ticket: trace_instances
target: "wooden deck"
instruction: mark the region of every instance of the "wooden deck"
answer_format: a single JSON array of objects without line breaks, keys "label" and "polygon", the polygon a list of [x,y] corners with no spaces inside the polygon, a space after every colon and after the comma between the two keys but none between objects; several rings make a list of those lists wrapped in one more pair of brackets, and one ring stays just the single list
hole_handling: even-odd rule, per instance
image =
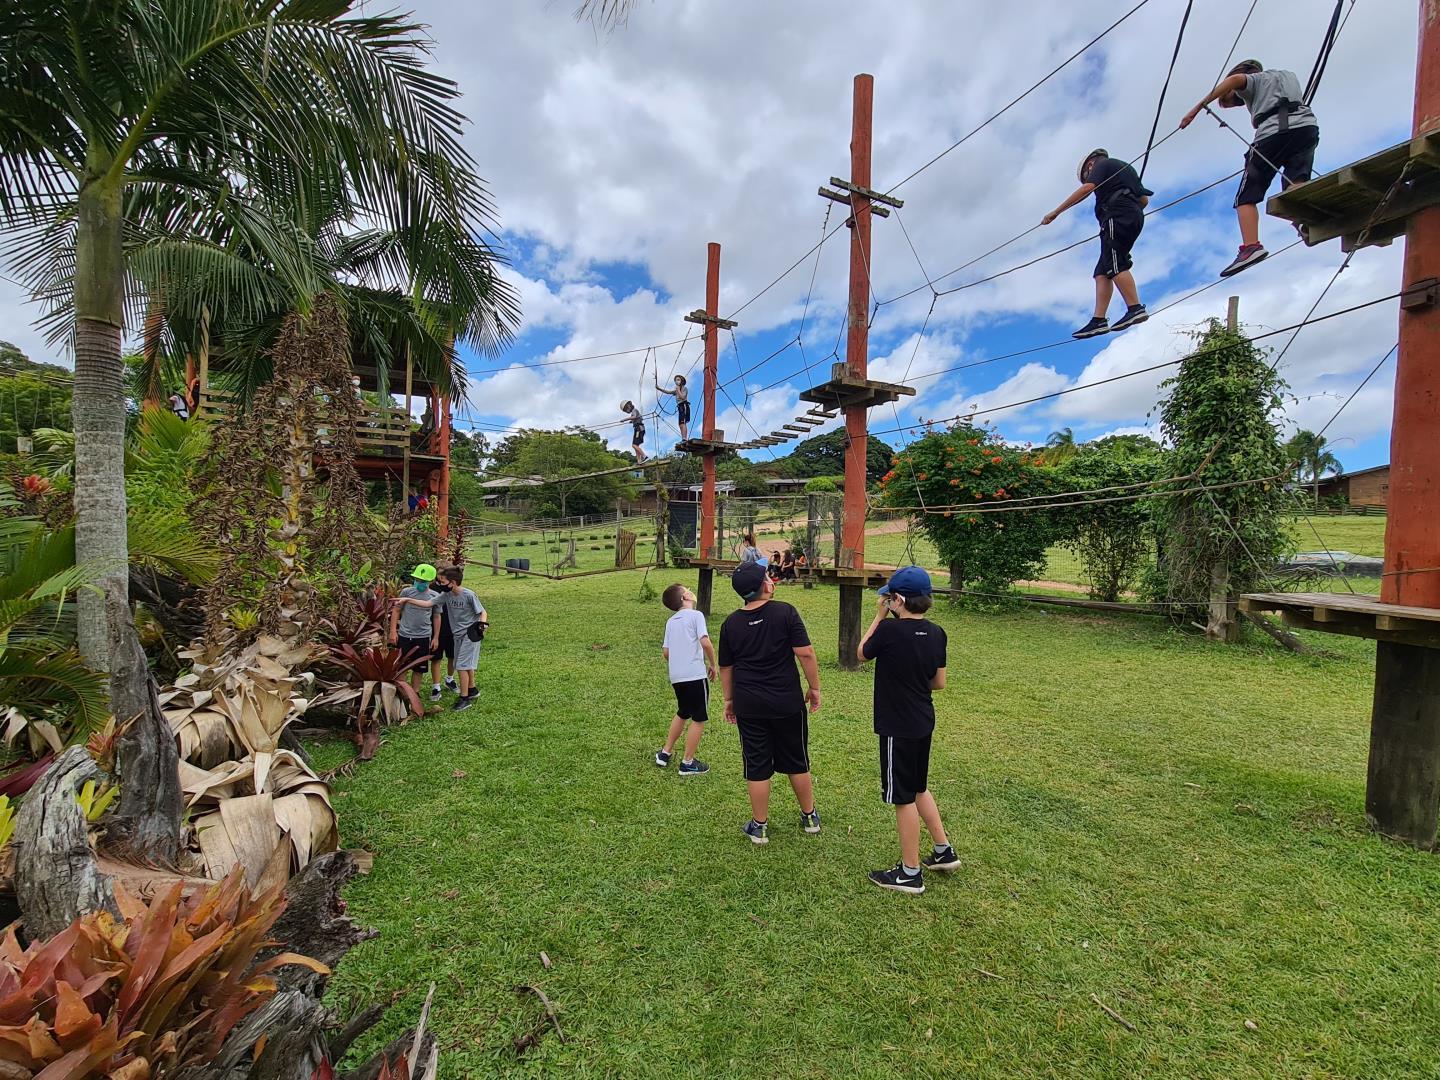
[{"label": "wooden deck", "polygon": [[[361,454],[368,456],[401,458],[411,435],[411,422],[402,408],[377,406],[366,403],[356,427],[356,438]],[[236,404],[235,395],[205,385],[201,388],[198,416],[216,422],[234,411]],[[418,457],[418,449],[412,447],[414,454]]]},{"label": "wooden deck", "polygon": [[[1404,232],[1408,218],[1421,209],[1440,202],[1440,132],[1427,133],[1302,184],[1296,185],[1269,199],[1266,213],[1302,225],[1306,243],[1312,245],[1341,237],[1343,250],[1350,251],[1364,239],[1364,246],[1385,245]],[[1392,188],[1408,168],[1407,183]]]},{"label": "wooden deck", "polygon": [[[807,581],[831,584],[844,584],[878,588],[889,580],[893,570],[874,568],[858,569],[826,566],[806,568],[798,571],[796,580],[803,583]],[[686,558],[673,560],[674,567],[696,569],[707,568],[725,573],[732,573],[740,564],[737,560]]]},{"label": "wooden deck", "polygon": [[832,365],[831,379],[827,382],[798,394],[800,400],[810,402],[827,410],[840,410],[858,407],[866,408],[897,401],[902,396],[913,396],[916,392],[915,388],[902,385],[853,377],[848,372],[845,364],[841,362]]},{"label": "wooden deck", "polygon": [[1440,649],[1440,609],[1416,607],[1384,603],[1374,596],[1327,593],[1261,593],[1244,595],[1238,600],[1241,610],[1252,613],[1278,612],[1287,625],[1305,629]]}]

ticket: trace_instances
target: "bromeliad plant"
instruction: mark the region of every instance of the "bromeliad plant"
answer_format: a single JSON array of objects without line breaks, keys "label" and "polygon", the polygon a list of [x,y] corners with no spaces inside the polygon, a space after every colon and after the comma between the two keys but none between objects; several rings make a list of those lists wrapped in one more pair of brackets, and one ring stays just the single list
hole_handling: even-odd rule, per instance
[{"label": "bromeliad plant", "polygon": [[407,674],[425,662],[423,658],[409,658],[399,649],[368,647],[358,650],[347,644],[330,649],[329,662],[346,675],[348,685],[323,696],[313,704],[336,704],[359,699],[355,713],[361,750],[360,760],[371,760],[378,746],[379,730],[383,724],[404,722],[412,714],[424,715],[424,707],[416,691],[404,678]]},{"label": "bromeliad plant", "polygon": [[277,991],[272,971],[297,964],[324,975],[330,970],[310,957],[285,952],[261,962],[257,958],[285,905],[278,890],[252,897],[238,868],[220,884],[186,899],[179,884],[148,905],[115,886],[119,920],[105,910],[82,917],[53,938],[21,948],[12,926],[0,942],[0,1076],[42,1075],[48,1078],[120,1077],[137,1080],[212,1060],[233,1030]]}]

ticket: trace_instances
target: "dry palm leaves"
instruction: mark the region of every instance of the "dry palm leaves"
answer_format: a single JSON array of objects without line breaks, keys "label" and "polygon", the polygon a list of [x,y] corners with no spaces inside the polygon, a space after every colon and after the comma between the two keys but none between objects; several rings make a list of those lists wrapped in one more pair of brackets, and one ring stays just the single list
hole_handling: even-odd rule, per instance
[{"label": "dry palm leaves", "polygon": [[298,870],[312,858],[338,847],[338,833],[329,787],[298,755],[279,746],[284,728],[306,710],[308,702],[302,692],[313,684],[311,673],[292,674],[292,665],[309,660],[312,651],[263,634],[239,653],[222,654],[218,649],[188,651],[195,667],[160,697],[179,744],[181,782],[200,855],[210,878],[222,877],[238,864],[252,888],[261,881],[281,840],[288,842],[290,870]]}]

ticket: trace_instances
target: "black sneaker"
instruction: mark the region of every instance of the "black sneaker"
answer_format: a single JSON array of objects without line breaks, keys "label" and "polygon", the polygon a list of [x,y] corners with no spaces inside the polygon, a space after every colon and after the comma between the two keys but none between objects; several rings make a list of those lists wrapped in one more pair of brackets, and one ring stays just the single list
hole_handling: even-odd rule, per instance
[{"label": "black sneaker", "polygon": [[918,873],[913,876],[906,873],[902,864],[898,864],[890,870],[874,871],[867,876],[873,883],[882,888],[914,895],[922,894],[925,890],[922,873]]},{"label": "black sneaker", "polygon": [[710,769],[709,765],[698,759],[693,759],[689,763],[682,761],[678,767],[678,774],[681,776],[692,776],[701,775],[707,773]]},{"label": "black sneaker", "polygon": [[764,845],[768,843],[768,823],[758,823],[752,818],[741,830],[755,845]]},{"label": "black sneaker", "polygon": [[1143,304],[1129,306],[1123,316],[1110,327],[1110,332],[1118,332],[1148,320],[1148,312]]},{"label": "black sneaker", "polygon": [[817,809],[807,813],[802,812],[801,817],[801,826],[803,831],[808,834],[817,834],[821,832],[821,825],[820,816]]},{"label": "black sneaker", "polygon": [[469,696],[460,698],[453,707],[456,710],[463,710],[472,707],[476,699],[474,694]]},{"label": "black sneaker", "polygon": [[657,751],[654,759],[657,766],[662,768],[667,767],[671,759],[671,754],[666,752],[662,749]]},{"label": "black sneaker", "polygon": [[1262,244],[1257,243],[1249,245],[1242,245],[1239,249],[1236,257],[1229,265],[1220,272],[1220,278],[1228,278],[1261,261],[1268,257],[1268,253]]},{"label": "black sneaker", "polygon": [[1071,334],[1073,338],[1082,339],[1103,335],[1110,331],[1108,319],[1104,317],[1094,317],[1084,326]]},{"label": "black sneaker", "polygon": [[444,680],[444,687],[453,692],[458,692],[458,684],[454,676],[447,676]]},{"label": "black sneaker", "polygon": [[934,870],[949,873],[957,870],[961,867],[961,862],[952,846],[941,855],[938,851],[934,851],[922,860],[922,869]]},{"label": "black sneaker", "polygon": [[440,684],[433,685],[430,694],[430,699],[432,703],[441,701],[442,691]]}]

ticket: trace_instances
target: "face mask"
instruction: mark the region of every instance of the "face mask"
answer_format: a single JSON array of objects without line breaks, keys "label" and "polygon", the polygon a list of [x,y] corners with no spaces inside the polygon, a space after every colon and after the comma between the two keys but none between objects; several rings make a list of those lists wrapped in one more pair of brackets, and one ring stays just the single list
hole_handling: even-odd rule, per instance
[{"label": "face mask", "polygon": [[419,580],[414,581],[414,586],[418,592],[422,592],[427,591],[429,584],[427,581]]}]

